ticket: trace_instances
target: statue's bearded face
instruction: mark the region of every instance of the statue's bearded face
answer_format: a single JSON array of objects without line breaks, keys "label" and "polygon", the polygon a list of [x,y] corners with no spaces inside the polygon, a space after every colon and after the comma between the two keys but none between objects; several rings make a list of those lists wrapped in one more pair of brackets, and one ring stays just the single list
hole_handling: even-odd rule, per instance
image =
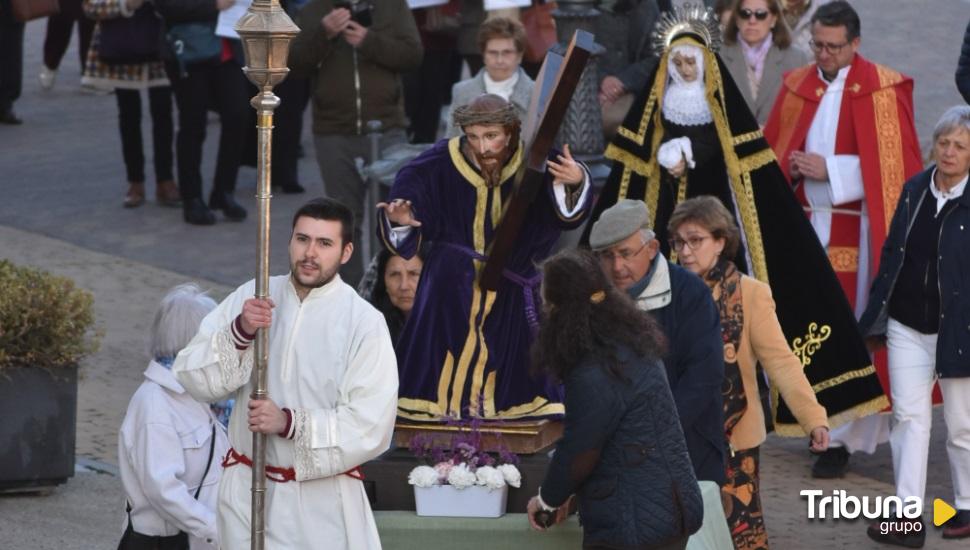
[{"label": "statue's bearded face", "polygon": [[481,171],[486,182],[490,187],[501,184],[499,180],[502,169],[510,156],[511,133],[504,125],[470,125],[463,128],[465,134],[467,147],[477,166]]}]

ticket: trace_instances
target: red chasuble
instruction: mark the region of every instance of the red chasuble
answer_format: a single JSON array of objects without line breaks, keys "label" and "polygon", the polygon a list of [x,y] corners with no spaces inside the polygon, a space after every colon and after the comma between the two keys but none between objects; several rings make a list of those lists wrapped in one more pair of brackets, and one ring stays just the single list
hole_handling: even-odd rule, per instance
[{"label": "red chasuble", "polygon": [[[857,155],[860,159],[869,225],[870,277],[877,273],[880,252],[903,185],[908,179],[922,170],[922,161],[914,122],[911,78],[884,66],[873,63],[857,54],[847,76],[841,102],[834,154]],[[792,152],[804,150],[807,135],[828,84],[821,78],[815,63],[791,71],[785,75],[782,87],[764,131],[764,135],[774,151],[786,177],[791,181],[789,158]],[[855,307],[860,233],[858,215],[833,213],[828,255],[851,305]],[[877,361],[877,369],[888,397],[888,378],[883,361]],[[841,210],[861,211],[862,201],[837,206]],[[803,204],[808,205],[800,186],[796,192]]]},{"label": "red chasuble", "polygon": [[[857,54],[847,76],[841,104],[835,147],[835,154],[859,155],[870,226],[871,275],[878,271],[879,256],[903,183],[923,168],[913,116],[912,79],[884,66],[873,63]],[[791,71],[785,75],[781,91],[764,130],[765,136],[775,153],[786,177],[791,180],[789,158],[792,152],[804,150],[806,137],[828,83],[819,77],[817,66],[812,64]],[[832,238],[830,244],[830,258],[854,307],[855,275],[858,264],[858,223],[845,223],[833,214]],[[861,209],[861,205],[839,205],[839,208]],[[853,232],[855,239],[846,239],[845,232]]]}]

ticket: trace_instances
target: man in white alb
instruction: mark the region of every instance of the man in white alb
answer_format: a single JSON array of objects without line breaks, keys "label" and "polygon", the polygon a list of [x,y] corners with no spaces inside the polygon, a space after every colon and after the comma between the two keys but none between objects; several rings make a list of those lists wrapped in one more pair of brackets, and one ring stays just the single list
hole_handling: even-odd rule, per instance
[{"label": "man in white alb", "polygon": [[[254,280],[238,288],[205,318],[196,337],[178,356],[172,369],[178,380],[194,398],[208,402],[234,395],[237,405],[229,421],[230,450],[222,464],[225,468],[219,489],[218,526],[223,547],[232,550],[250,548],[252,432],[266,433],[266,549],[345,549],[380,549],[380,540],[357,467],[387,450],[394,425],[398,384],[396,358],[383,316],[340,279],[336,270],[352,256],[353,215],[344,205],[330,199],[313,199],[295,213],[289,248],[291,274],[270,278],[268,300],[254,299]],[[252,343],[257,328],[269,329],[268,400],[250,400],[250,376],[254,358]]]}]

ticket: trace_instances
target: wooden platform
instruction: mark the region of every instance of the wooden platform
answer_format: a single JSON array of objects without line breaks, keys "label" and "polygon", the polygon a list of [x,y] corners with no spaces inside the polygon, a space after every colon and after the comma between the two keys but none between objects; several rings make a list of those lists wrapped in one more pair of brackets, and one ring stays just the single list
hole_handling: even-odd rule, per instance
[{"label": "wooden platform", "polygon": [[[483,449],[490,452],[496,452],[503,447],[508,450],[517,454],[534,454],[549,449],[562,436],[563,426],[561,421],[540,420],[517,422],[506,421],[500,422],[483,422],[480,429]],[[396,447],[408,448],[412,437],[419,434],[440,435],[442,440],[446,440],[449,435],[469,428],[444,424],[412,422],[397,420],[393,442]]]}]

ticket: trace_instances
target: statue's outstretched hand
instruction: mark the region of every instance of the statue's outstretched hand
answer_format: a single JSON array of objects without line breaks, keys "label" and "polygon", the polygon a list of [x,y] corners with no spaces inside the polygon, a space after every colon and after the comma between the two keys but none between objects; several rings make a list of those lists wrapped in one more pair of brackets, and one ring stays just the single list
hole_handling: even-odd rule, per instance
[{"label": "statue's outstretched hand", "polygon": [[549,172],[554,176],[554,183],[559,183],[571,186],[576,186],[581,184],[585,178],[584,169],[572,158],[569,145],[565,143],[562,154],[557,156],[558,162],[551,160],[547,161]]},{"label": "statue's outstretched hand", "polygon": [[394,199],[387,203],[383,202],[377,204],[376,207],[383,210],[389,221],[400,226],[420,227],[423,224],[415,218],[412,208],[411,201],[402,199]]}]

